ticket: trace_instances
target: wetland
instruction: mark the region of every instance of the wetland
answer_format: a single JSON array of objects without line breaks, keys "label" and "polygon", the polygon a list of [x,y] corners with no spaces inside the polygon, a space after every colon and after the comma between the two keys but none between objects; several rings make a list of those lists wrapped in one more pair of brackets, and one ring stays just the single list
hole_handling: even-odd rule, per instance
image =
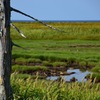
[{"label": "wetland", "polygon": [[[100,22],[49,22],[47,23],[61,30],[64,30],[64,32],[58,32],[54,30],[49,29],[46,27],[36,22],[14,22],[15,25],[24,33],[27,38],[22,38],[15,30],[11,28],[11,35],[12,41],[16,44],[17,44],[22,47],[20,48],[14,46],[12,49],[12,71],[11,80],[15,98],[16,98],[16,100],[22,99],[20,100],[32,100],[33,97],[37,100],[50,100],[47,98],[52,98],[52,100],[80,100],[99,100],[100,98],[100,44]],[[61,81],[63,80],[59,78],[61,77],[66,81]],[[92,76],[90,75],[92,72]]]}]

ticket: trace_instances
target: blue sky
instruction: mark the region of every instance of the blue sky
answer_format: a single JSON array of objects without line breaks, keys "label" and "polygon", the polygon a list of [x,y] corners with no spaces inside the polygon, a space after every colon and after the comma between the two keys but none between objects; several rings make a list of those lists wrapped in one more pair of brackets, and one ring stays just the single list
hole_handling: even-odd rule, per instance
[{"label": "blue sky", "polygon": [[[11,5],[12,7],[22,11],[40,20],[100,20],[100,0],[11,0]],[[17,13],[13,12],[12,11],[11,19],[14,20],[31,20],[31,19]]]}]

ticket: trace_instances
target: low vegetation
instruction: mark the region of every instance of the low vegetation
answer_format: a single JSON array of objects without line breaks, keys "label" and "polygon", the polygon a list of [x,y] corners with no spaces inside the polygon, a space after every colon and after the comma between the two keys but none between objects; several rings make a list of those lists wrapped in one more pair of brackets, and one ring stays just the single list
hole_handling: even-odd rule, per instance
[{"label": "low vegetation", "polygon": [[25,79],[22,79],[18,77],[15,77],[18,75],[14,74],[13,74],[11,78],[11,81],[15,100],[99,100],[100,98],[100,84],[94,84],[95,82],[96,81],[92,82],[90,81],[92,80],[88,80],[85,84],[84,82],[82,83],[77,82],[73,83],[66,83],[62,78],[59,82],[55,81],[50,81],[42,80],[38,79],[38,77],[34,79],[32,79],[29,75],[28,77],[25,81]]},{"label": "low vegetation", "polygon": [[[67,40],[65,39],[70,40],[68,39],[72,40],[74,39],[89,40],[100,40],[100,22],[68,22],[62,23],[64,22],[60,23],[61,22],[57,23],[58,22],[52,23],[47,23],[63,31],[65,32],[59,32],[55,30],[54,31],[50,29],[45,26],[41,25],[40,23],[34,22],[25,22],[27,23],[23,22],[18,22],[20,23],[14,23],[16,26],[20,28],[29,40],[31,39],[35,39],[35,40],[39,39],[43,39],[47,40],[50,39],[63,40]],[[16,33],[18,32],[14,31],[14,29],[11,29],[11,35],[12,35],[11,37],[15,39],[22,39],[20,35]]]},{"label": "low vegetation", "polygon": [[[23,47],[21,48],[13,47],[12,58],[12,65],[13,63],[12,71],[12,75],[11,79],[13,90],[15,100],[99,100],[100,98],[99,94],[100,94],[100,63],[100,22],[73,22],[69,23],[69,22],[60,23],[56,22],[57,23],[50,23],[49,21],[49,24],[59,29],[64,31],[65,32],[60,32],[53,30],[50,29],[36,22],[30,22],[32,23],[24,22],[13,23],[21,29],[26,36],[28,38],[24,39],[15,31],[15,30],[11,28],[11,37],[14,43],[19,45]],[[58,69],[61,70],[66,70],[71,67],[76,68],[83,70],[88,70],[92,72],[92,77],[88,76],[89,80],[85,83],[84,82],[80,83],[79,82],[71,83],[67,83],[61,79],[60,82],[56,81],[42,80],[37,78],[45,78],[49,75],[51,75],[52,70]],[[38,72],[38,77],[36,78],[37,74]]]}]

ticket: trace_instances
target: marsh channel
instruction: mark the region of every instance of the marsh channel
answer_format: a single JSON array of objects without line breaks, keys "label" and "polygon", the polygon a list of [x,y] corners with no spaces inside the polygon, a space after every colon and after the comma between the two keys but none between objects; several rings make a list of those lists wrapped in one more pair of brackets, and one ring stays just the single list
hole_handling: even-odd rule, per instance
[{"label": "marsh channel", "polygon": [[86,82],[87,81],[86,76],[92,72],[87,71],[89,70],[82,71],[79,69],[77,69],[69,68],[66,72],[71,74],[67,75],[55,76],[50,76],[45,79],[50,80],[58,80],[61,76],[65,81],[70,82],[76,82],[74,81],[83,82],[81,81]]}]

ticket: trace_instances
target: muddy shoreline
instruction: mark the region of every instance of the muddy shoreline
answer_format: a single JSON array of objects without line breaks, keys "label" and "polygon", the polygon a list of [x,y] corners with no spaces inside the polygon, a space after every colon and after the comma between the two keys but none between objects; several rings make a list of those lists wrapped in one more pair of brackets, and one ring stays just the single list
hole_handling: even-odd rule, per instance
[{"label": "muddy shoreline", "polygon": [[[58,66],[54,67],[51,65],[46,65],[47,69],[47,70],[42,69],[40,70],[31,70],[19,71],[18,73],[24,74],[28,74],[34,76],[36,76],[38,72],[39,77],[40,76],[42,76],[42,78],[46,78],[52,76],[64,76],[68,75],[66,76],[71,75],[77,73],[73,71],[74,72],[68,72],[66,71],[70,68],[75,69],[79,69],[83,71],[89,70],[93,67],[92,66],[88,66],[88,64],[83,66],[80,66],[78,62],[73,62],[75,61],[69,63],[68,62],[66,66],[60,66],[56,67]],[[16,63],[13,59],[13,63],[12,61],[13,65],[18,65],[23,67],[25,64],[28,68],[28,66],[33,66],[34,67],[38,66],[42,66],[42,62],[32,62],[28,63],[18,62]],[[72,81],[76,81],[78,80],[73,77]]]}]

